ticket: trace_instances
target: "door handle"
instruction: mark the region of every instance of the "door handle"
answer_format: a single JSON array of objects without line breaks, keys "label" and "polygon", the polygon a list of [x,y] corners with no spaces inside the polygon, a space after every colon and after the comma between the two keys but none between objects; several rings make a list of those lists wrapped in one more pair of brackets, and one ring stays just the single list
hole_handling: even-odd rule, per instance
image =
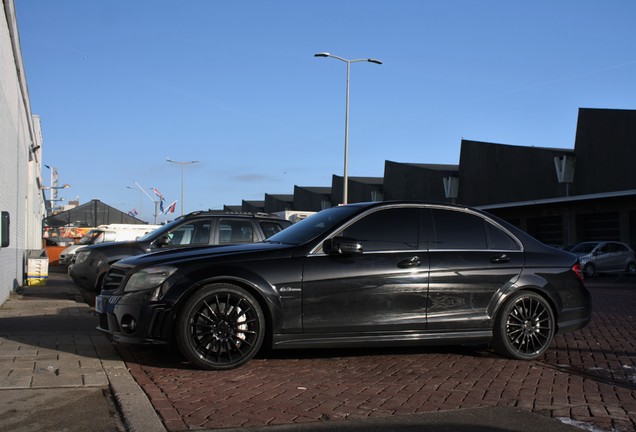
[{"label": "door handle", "polygon": [[398,263],[398,267],[401,268],[406,268],[417,267],[421,265],[421,261],[419,257],[418,256],[414,256],[403,260]]},{"label": "door handle", "polygon": [[506,263],[510,262],[510,258],[507,254],[503,254],[494,257],[490,259],[491,263],[496,263],[494,264],[501,263]]}]

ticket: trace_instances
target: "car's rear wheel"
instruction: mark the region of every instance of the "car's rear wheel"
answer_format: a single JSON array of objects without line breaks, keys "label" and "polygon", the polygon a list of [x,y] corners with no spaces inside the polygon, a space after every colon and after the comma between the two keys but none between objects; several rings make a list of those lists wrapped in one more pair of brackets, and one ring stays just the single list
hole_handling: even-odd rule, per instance
[{"label": "car's rear wheel", "polygon": [[499,354],[517,359],[528,360],[537,358],[547,350],[555,334],[555,320],[553,311],[548,302],[541,295],[527,291],[522,291],[512,295],[500,311],[495,325],[493,346]]},{"label": "car's rear wheel", "polygon": [[584,267],[584,272],[585,276],[590,277],[594,276],[595,274],[595,268],[594,264],[590,263],[587,263]]},{"label": "car's rear wheel", "polygon": [[222,370],[234,368],[247,362],[257,353],[263,341],[265,329],[264,315],[258,302],[252,295],[242,288],[229,284],[212,284],[202,288],[185,302],[177,321],[177,342],[181,351],[186,358],[199,367],[211,370]]}]

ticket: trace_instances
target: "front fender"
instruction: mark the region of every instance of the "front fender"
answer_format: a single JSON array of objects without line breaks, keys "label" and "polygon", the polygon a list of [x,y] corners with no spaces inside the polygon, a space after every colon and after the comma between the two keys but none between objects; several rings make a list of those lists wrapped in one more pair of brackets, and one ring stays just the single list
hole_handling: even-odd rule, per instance
[{"label": "front fender", "polygon": [[203,286],[213,283],[229,283],[242,287],[255,296],[261,305],[273,332],[296,332],[302,329],[301,313],[301,299],[300,292],[293,291],[297,295],[293,297],[287,294],[281,294],[279,287],[286,287],[293,286],[294,282],[300,287],[302,265],[286,265],[283,271],[276,271],[274,265],[269,265],[265,262],[255,265],[251,268],[230,264],[217,265],[195,269],[189,272],[184,272],[180,278],[166,294],[163,300],[174,303],[176,315],[180,312],[181,305],[195,292]]}]

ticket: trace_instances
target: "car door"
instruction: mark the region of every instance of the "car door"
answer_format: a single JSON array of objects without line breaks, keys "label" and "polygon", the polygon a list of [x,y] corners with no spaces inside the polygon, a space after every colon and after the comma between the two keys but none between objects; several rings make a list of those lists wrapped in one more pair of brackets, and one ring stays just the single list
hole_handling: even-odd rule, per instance
[{"label": "car door", "polygon": [[430,255],[429,306],[427,313],[428,329],[434,331],[452,331],[487,328],[489,320],[488,307],[493,304],[496,294],[514,282],[520,274],[524,263],[524,256],[520,244],[500,227],[489,222],[480,215],[458,209],[437,208],[430,210],[430,237],[429,249]]},{"label": "car door", "polygon": [[420,227],[422,210],[418,207],[401,208],[383,208],[367,214],[339,232],[335,236],[358,241],[364,251],[360,254],[328,255],[320,251],[307,257],[304,268],[302,290],[303,320],[303,331],[307,333],[337,333],[418,330],[426,328],[426,316],[428,273],[428,256],[425,250],[420,250]]},{"label": "car door", "polygon": [[626,247],[619,243],[613,242],[608,243],[609,247],[609,252],[611,264],[611,271],[622,271],[626,269],[627,259],[628,252]]},{"label": "car door", "polygon": [[610,247],[610,243],[604,242],[596,247],[593,253],[593,262],[595,266],[595,270],[598,274],[598,272],[611,271],[615,269],[615,258],[611,253]]}]

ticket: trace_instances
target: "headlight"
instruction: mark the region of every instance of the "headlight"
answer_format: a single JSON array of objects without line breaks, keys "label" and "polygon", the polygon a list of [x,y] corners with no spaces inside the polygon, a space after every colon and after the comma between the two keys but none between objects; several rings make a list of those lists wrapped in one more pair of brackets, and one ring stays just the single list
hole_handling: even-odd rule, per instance
[{"label": "headlight", "polygon": [[127,292],[148,290],[156,288],[162,285],[178,268],[167,266],[159,266],[157,267],[150,267],[133,274],[129,279],[125,286],[124,291]]},{"label": "headlight", "polygon": [[88,256],[90,255],[90,251],[78,251],[75,256],[75,264],[79,264],[87,260]]}]

